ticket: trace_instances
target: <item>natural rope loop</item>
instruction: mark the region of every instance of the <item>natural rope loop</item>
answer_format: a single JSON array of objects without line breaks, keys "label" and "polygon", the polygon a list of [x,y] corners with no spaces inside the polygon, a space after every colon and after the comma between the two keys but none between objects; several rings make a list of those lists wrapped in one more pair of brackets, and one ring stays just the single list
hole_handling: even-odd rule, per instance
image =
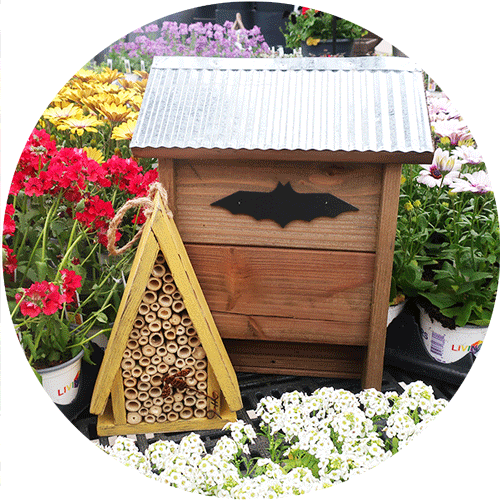
[{"label": "natural rope loop", "polygon": [[[119,249],[116,246],[116,233],[126,212],[132,208],[143,207],[143,213],[147,220],[150,217],[154,207],[154,198],[158,192],[165,207],[168,207],[168,196],[167,192],[160,182],[155,182],[150,185],[147,197],[136,198],[129,200],[120,208],[111,222],[107,233],[108,243],[107,248],[110,255],[115,256],[120,255],[129,250],[140,237],[144,227],[143,224],[133,238],[129,242]],[[173,218],[173,214],[169,211],[166,216]]]}]

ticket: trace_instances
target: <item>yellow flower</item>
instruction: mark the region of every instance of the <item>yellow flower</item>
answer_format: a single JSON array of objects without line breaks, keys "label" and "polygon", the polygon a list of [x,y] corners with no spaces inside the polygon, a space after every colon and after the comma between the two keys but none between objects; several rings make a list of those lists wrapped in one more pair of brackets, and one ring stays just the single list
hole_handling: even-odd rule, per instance
[{"label": "yellow flower", "polygon": [[98,163],[101,164],[104,162],[105,158],[103,154],[99,149],[91,147],[86,147],[82,148],[87,154],[87,158],[92,159]]},{"label": "yellow flower", "polygon": [[135,70],[132,72],[137,75],[143,80],[147,80],[149,75],[149,73],[145,71]]},{"label": "yellow flower", "polygon": [[318,38],[309,37],[306,41],[306,44],[309,46],[317,46],[320,41],[320,39]]},{"label": "yellow flower", "polygon": [[107,67],[100,73],[97,73],[96,76],[97,81],[104,83],[111,83],[119,78],[122,78],[124,75],[117,70],[116,69],[112,70]]},{"label": "yellow flower", "polygon": [[400,184],[403,185],[406,181],[407,180],[405,176],[403,175],[401,175],[401,179]]},{"label": "yellow flower", "polygon": [[64,120],[64,122],[57,126],[57,130],[70,130],[72,134],[76,134],[82,137],[84,131],[93,132],[98,132],[97,127],[103,125],[102,121],[91,115],[85,116],[82,114],[75,117]]},{"label": "yellow flower", "polygon": [[70,104],[62,108],[57,106],[45,110],[42,116],[47,119],[56,126],[62,123],[65,119],[72,118],[76,117],[80,111],[74,104]]},{"label": "yellow flower", "polygon": [[413,210],[413,206],[411,202],[406,202],[404,206],[404,207],[408,212]]},{"label": "yellow flower", "polygon": [[419,208],[421,205],[421,201],[419,200],[415,200],[413,205],[415,206],[413,207]]},{"label": "yellow flower", "polygon": [[107,118],[110,122],[123,122],[127,120],[130,114],[131,110],[127,106],[123,105],[118,105],[114,103],[109,103],[105,102],[98,105],[98,111]]},{"label": "yellow flower", "polygon": [[136,118],[135,120],[129,120],[114,128],[112,132],[111,138],[117,140],[131,140],[137,122]]},{"label": "yellow flower", "polygon": [[75,75],[75,79],[76,79],[87,82],[92,80],[95,78],[96,74],[94,71],[90,70],[86,70],[82,68]]},{"label": "yellow flower", "polygon": [[440,142],[441,143],[446,145],[451,143],[449,142],[451,142],[449,137],[441,137]]}]

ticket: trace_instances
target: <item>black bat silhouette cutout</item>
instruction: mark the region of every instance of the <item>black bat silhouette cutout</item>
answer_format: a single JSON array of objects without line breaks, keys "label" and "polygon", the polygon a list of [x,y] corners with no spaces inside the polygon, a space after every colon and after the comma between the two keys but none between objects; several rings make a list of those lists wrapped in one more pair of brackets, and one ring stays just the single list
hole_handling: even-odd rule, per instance
[{"label": "black bat silhouette cutout", "polygon": [[358,211],[359,209],[329,193],[297,193],[291,186],[289,181],[285,186],[280,181],[276,188],[270,192],[238,191],[211,204],[211,206],[219,206],[228,210],[234,214],[243,214],[251,216],[257,220],[268,219],[275,221],[283,228],[292,221],[297,220],[310,221],[319,217],[334,217],[346,211]]}]

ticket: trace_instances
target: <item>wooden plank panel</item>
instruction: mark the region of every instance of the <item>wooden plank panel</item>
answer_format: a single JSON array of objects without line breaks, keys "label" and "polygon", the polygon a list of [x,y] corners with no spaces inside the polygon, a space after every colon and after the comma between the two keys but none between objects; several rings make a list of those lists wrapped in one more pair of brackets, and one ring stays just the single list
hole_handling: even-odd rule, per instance
[{"label": "wooden plank panel", "polygon": [[233,365],[238,372],[288,374],[310,376],[322,376],[346,378],[360,378],[365,349],[361,347],[275,342],[256,341],[226,340],[225,343]]},{"label": "wooden plank panel", "polygon": [[320,343],[331,342],[343,345],[367,345],[369,322],[358,323],[356,316],[352,318],[352,322],[323,321],[264,316],[257,316],[214,312],[213,316],[219,331],[223,339],[259,340],[274,341],[292,341],[308,343]]},{"label": "wooden plank panel", "polygon": [[113,383],[111,391],[111,399],[114,418],[117,424],[126,424],[127,420],[125,406],[125,400],[123,382],[123,378],[121,373],[121,369],[117,369],[115,380]]},{"label": "wooden plank panel", "polygon": [[362,380],[364,388],[372,387],[380,391],[382,381],[384,352],[385,349],[387,318],[389,304],[390,290],[397,219],[401,173],[401,165],[387,165],[384,172],[383,192],[381,202],[381,214],[378,230],[376,268],[374,282],[369,341]]},{"label": "wooden plank panel", "polygon": [[337,321],[350,323],[367,324],[369,318],[375,260],[375,255],[370,253],[338,252],[245,247],[226,247],[203,245],[185,245],[210,309],[214,312],[231,312],[239,314]]},{"label": "wooden plank panel", "polygon": [[[382,168],[374,165],[337,166],[323,162],[288,162],[252,161],[176,160],[176,223],[184,242],[266,246],[296,248],[307,248],[363,251],[375,251],[376,233],[382,177]],[[270,220],[258,221],[247,215],[235,215],[220,207],[211,207],[211,203],[240,190],[271,192],[279,183],[291,182],[292,189],[301,193],[330,193],[357,207],[359,211],[344,212],[335,218],[320,217],[309,222],[293,221],[284,228]]]}]

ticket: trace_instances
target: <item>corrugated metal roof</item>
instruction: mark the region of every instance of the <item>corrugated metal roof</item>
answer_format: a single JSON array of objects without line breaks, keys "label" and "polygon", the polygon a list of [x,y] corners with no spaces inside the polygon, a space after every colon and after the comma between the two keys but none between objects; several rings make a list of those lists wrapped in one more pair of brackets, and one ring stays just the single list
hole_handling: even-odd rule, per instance
[{"label": "corrugated metal roof", "polygon": [[421,72],[409,59],[386,57],[332,58],[233,59],[181,57],[156,57],[153,63],[135,132],[131,144],[131,148],[204,148],[270,150],[405,152],[428,153],[433,151],[429,121]]}]

